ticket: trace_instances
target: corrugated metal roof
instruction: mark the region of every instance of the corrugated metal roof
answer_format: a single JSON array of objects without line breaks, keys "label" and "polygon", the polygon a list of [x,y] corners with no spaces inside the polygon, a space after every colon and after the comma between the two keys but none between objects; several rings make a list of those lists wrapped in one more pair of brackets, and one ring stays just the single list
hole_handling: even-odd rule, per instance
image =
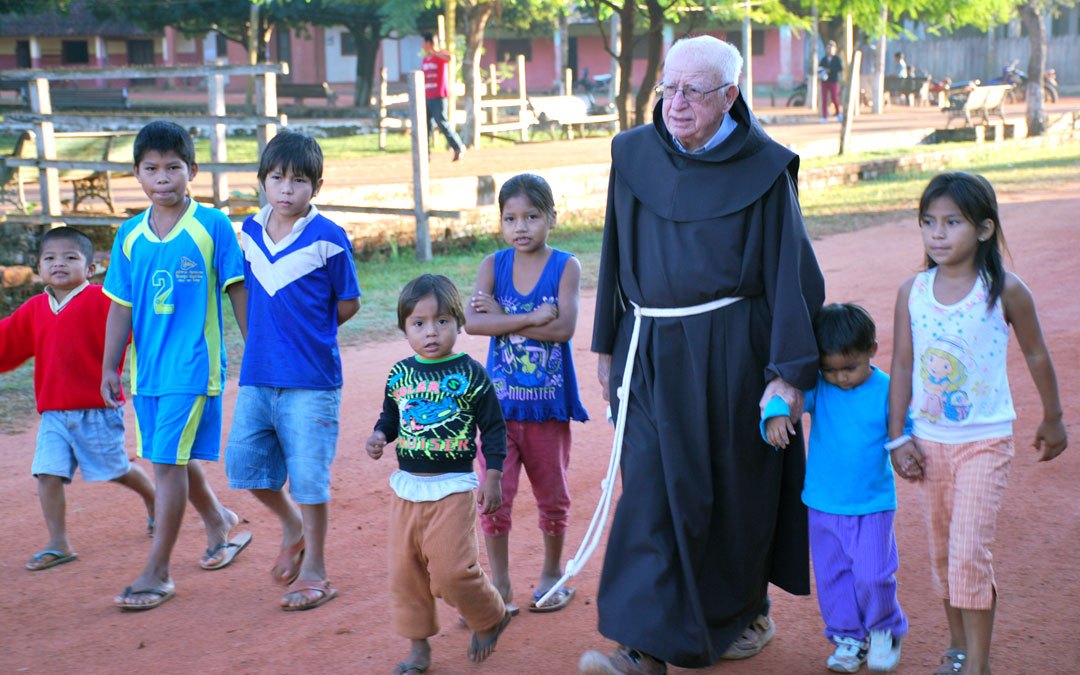
[{"label": "corrugated metal roof", "polygon": [[25,37],[100,36],[117,38],[130,37],[146,37],[164,33],[148,33],[131,22],[124,20],[102,20],[95,16],[84,3],[76,1],[72,3],[70,10],[67,14],[47,13],[32,15],[0,15],[0,36],[13,37]]}]

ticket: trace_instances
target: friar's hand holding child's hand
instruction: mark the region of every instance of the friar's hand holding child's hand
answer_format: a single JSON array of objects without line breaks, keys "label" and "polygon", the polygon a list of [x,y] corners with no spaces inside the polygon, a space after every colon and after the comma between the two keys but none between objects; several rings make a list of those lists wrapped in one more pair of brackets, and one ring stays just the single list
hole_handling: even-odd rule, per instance
[{"label": "friar's hand holding child's hand", "polygon": [[501,481],[502,471],[497,470],[487,469],[483,482],[479,488],[477,498],[482,514],[486,515],[494,513],[500,508],[502,504]]},{"label": "friar's hand holding child's hand", "polygon": [[381,458],[387,441],[384,432],[380,431],[374,431],[368,439],[366,445],[366,451],[371,458],[377,460]]}]

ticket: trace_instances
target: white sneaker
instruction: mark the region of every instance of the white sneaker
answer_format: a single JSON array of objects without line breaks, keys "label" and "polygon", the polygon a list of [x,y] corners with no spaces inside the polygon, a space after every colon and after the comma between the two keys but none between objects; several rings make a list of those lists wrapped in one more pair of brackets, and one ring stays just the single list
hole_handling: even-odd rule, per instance
[{"label": "white sneaker", "polygon": [[901,652],[901,639],[893,637],[891,631],[871,631],[870,642],[867,663],[870,670],[876,672],[890,672],[897,667]]},{"label": "white sneaker", "polygon": [[835,652],[827,659],[827,667],[830,671],[844,673],[856,673],[867,659],[867,643],[851,637],[837,637],[833,639],[837,645]]}]

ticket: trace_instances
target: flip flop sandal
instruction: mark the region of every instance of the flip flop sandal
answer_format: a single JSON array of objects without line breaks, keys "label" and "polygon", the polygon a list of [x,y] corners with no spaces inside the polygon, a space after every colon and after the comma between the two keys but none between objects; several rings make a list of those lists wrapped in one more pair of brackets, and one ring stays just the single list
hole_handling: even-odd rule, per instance
[{"label": "flip flop sandal", "polygon": [[[79,557],[77,553],[66,554],[57,550],[44,550],[33,555],[33,561],[40,564],[35,565],[29,562],[25,566],[26,569],[32,571],[40,571],[62,564],[74,561]],[[42,559],[49,554],[54,558],[42,562]]]},{"label": "flip flop sandal", "polygon": [[121,609],[131,611],[140,611],[153,609],[160,606],[175,596],[175,589],[147,589],[135,591],[132,586],[127,586],[123,592],[124,597],[129,597],[139,594],[150,594],[159,595],[158,599],[150,603],[140,604],[114,603],[115,606]]},{"label": "flip flop sandal", "polygon": [[252,539],[252,534],[248,532],[244,532],[234,537],[229,541],[223,542],[212,548],[206,549],[206,558],[213,558],[220,550],[225,549],[225,555],[218,563],[212,564],[207,564],[200,561],[200,567],[205,570],[217,570],[225,568],[232,563],[235,559],[250,543]]},{"label": "flip flop sandal", "polygon": [[539,601],[548,591],[541,592],[538,590],[533,593],[533,598],[529,605],[529,611],[533,612],[542,613],[558,611],[566,607],[575,595],[576,591],[573,587],[561,587],[553,594],[542,607],[537,604]]},{"label": "flip flop sandal", "polygon": [[966,658],[966,654],[961,650],[954,648],[948,648],[941,658],[941,665],[934,671],[932,675],[949,675],[957,673],[962,673]]},{"label": "flip flop sandal", "polygon": [[467,651],[470,661],[478,663],[486,659],[490,653],[478,660],[475,659],[476,655],[490,647],[494,648],[499,638],[511,621],[512,615],[507,611],[503,618],[497,626],[494,634],[482,642],[479,641],[475,632],[472,635],[469,647]]},{"label": "flip flop sandal", "polygon": [[154,534],[155,523],[153,519],[147,516],[147,529],[146,531],[148,538],[153,538]]},{"label": "flip flop sandal", "polygon": [[290,606],[283,596],[281,603],[283,611],[303,611],[316,608],[330,601],[338,595],[337,589],[330,588],[330,580],[298,580],[289,585],[287,594],[309,591],[314,591],[322,594],[316,601],[300,606]]},{"label": "flip flop sandal", "polygon": [[[295,582],[299,575],[305,549],[303,536],[288,547],[281,549],[270,574],[272,579],[276,583],[287,586]],[[291,565],[295,558],[295,566]]]},{"label": "flip flop sandal", "polygon": [[[505,604],[505,608],[507,612],[509,612],[511,616],[518,616],[520,613],[520,609],[518,606],[511,604]],[[463,616],[459,614],[458,617],[458,621],[461,626],[468,628],[467,620]]]},{"label": "flip flop sandal", "polygon": [[399,662],[397,665],[397,675],[405,675],[411,671],[414,671],[421,674],[426,672],[427,667],[419,664],[407,664],[404,662]]}]

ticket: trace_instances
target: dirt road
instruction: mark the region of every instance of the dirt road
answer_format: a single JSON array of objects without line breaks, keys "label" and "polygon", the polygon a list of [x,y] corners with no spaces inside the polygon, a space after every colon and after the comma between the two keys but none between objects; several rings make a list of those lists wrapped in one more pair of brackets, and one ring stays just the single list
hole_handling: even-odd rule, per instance
[{"label": "dirt road", "polygon": [[[157,610],[141,613],[118,611],[109,602],[140,570],[149,547],[139,498],[116,486],[74,482],[68,489],[69,530],[80,560],[42,572],[26,572],[23,563],[47,540],[30,469],[35,431],[0,437],[0,504],[7,543],[0,555],[0,672],[388,673],[407,654],[407,642],[390,632],[386,553],[390,461],[369,461],[361,446],[377,416],[384,378],[391,364],[410,353],[403,340],[352,348],[343,353],[346,374],[328,550],[329,571],[341,597],[316,611],[288,615],[277,608],[282,591],[268,580],[280,535],[270,515],[246,493],[228,491],[221,463],[207,466],[212,483],[226,503],[246,518],[255,540],[230,568],[207,573],[196,566],[205,541],[197,516],[189,508],[172,562],[178,597]],[[1080,502],[1076,500],[1080,453],[1075,447],[1051,464],[1036,464],[1028,446],[1042,410],[1016,345],[1012,345],[1010,375],[1017,411],[1017,455],[998,529],[995,564],[1001,594],[992,660],[996,673],[1077,673],[1080,651]],[[1080,213],[1080,183],[1056,191],[1005,200],[1002,220],[1018,273],[1032,288],[1056,366],[1073,444],[1080,440],[1080,306],[1075,299],[1080,277],[1073,254],[1080,244],[1076,213]],[[434,639],[434,673],[573,673],[582,650],[612,648],[596,631],[595,599],[602,549],[575,581],[580,593],[566,610],[553,614],[521,614],[508,628],[491,659],[476,667],[464,656],[469,634],[442,605],[443,629]],[[829,300],[862,302],[877,319],[881,349],[875,363],[887,369],[891,347],[892,306],[899,282],[919,268],[922,247],[913,222],[897,222],[820,240],[814,244],[827,278]],[[943,611],[930,590],[925,531],[913,487],[901,484],[896,528],[901,554],[900,599],[912,622],[898,674],[931,672],[948,640]],[[575,548],[594,508],[612,437],[593,376],[596,358],[587,351],[594,297],[585,292],[575,347],[583,398],[595,421],[576,426],[570,485],[575,499],[568,541]],[[776,589],[772,594],[778,636],[758,657],[701,671],[708,673],[822,673],[829,650],[814,597],[792,597]],[[529,490],[521,490],[510,554],[518,601],[525,603],[540,570],[542,550]],[[475,357],[483,358],[487,343],[464,335],[460,344]],[[225,395],[226,429],[236,390],[234,380]]]}]

